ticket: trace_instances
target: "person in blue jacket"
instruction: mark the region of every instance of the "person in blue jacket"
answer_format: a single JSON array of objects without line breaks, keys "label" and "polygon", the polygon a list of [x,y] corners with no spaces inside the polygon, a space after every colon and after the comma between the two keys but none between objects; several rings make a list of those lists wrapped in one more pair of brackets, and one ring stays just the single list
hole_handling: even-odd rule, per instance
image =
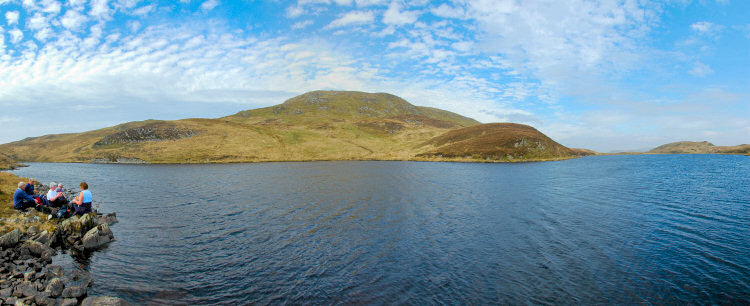
[{"label": "person in blue jacket", "polygon": [[34,198],[27,193],[25,189],[27,188],[27,183],[23,182],[18,182],[18,188],[14,194],[14,208],[18,210],[24,210],[28,208],[34,208],[38,211],[43,212],[49,214],[50,212],[49,208],[37,204]]},{"label": "person in blue jacket", "polygon": [[29,179],[29,180],[28,184],[25,185],[24,190],[26,194],[32,197],[34,197],[34,179]]},{"label": "person in blue jacket", "polygon": [[93,201],[91,192],[88,190],[88,186],[86,182],[81,182],[80,185],[82,191],[75,198],[71,203],[74,204],[75,212],[76,215],[81,215],[92,212],[92,201]]}]

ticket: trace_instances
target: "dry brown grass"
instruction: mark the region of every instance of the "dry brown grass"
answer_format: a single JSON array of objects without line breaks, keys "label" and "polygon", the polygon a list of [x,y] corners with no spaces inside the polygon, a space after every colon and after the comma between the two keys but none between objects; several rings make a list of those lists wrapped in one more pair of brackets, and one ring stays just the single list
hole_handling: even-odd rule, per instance
[{"label": "dry brown grass", "polygon": [[[17,228],[22,232],[26,232],[31,226],[35,227],[40,231],[54,231],[57,225],[57,219],[46,221],[47,215],[34,211],[29,214],[20,213],[13,208],[13,195],[17,187],[18,182],[25,181],[29,179],[19,177],[7,172],[0,172],[0,218],[3,218],[0,222],[0,235]],[[41,221],[29,221],[32,216],[38,217]]]}]

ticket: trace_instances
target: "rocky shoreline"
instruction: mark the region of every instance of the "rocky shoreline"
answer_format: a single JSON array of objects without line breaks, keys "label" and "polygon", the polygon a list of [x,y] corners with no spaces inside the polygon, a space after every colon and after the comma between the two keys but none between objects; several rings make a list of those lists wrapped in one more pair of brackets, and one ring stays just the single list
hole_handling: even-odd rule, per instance
[{"label": "rocky shoreline", "polygon": [[[105,215],[90,213],[80,217],[74,216],[60,222],[54,231],[41,231],[32,225],[22,232],[17,228],[0,236],[0,301],[2,305],[129,305],[126,301],[115,297],[97,296],[87,296],[87,290],[93,283],[93,279],[87,272],[79,270],[66,271],[60,266],[52,264],[52,258],[59,251],[66,250],[74,256],[85,256],[115,240],[109,226],[118,222],[115,213]],[[31,223],[38,222],[40,218],[35,212],[31,211],[8,218],[0,218],[0,222]]]}]

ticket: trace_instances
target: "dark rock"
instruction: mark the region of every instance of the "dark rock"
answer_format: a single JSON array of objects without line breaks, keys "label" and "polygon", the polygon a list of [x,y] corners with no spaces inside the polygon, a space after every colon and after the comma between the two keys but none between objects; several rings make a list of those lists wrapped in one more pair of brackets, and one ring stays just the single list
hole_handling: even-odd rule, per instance
[{"label": "dark rock", "polygon": [[38,294],[39,293],[36,289],[36,287],[33,283],[25,282],[16,286],[13,295],[19,297],[33,297],[33,296]]},{"label": "dark rock", "polygon": [[131,304],[122,299],[114,297],[102,296],[95,296],[93,297],[89,297],[85,298],[81,304],[83,306],[126,306]]},{"label": "dark rock", "polygon": [[15,246],[19,241],[21,237],[21,233],[18,229],[14,229],[13,231],[7,233],[2,236],[0,236],[0,247],[9,248]]},{"label": "dark rock", "polygon": [[78,298],[86,295],[87,294],[87,290],[86,286],[70,286],[72,287],[65,288],[62,292],[62,297],[65,298]]},{"label": "dark rock", "polygon": [[62,277],[64,274],[64,270],[61,266],[55,265],[48,265],[47,267],[47,271],[50,273],[50,277]]},{"label": "dark rock", "polygon": [[111,225],[117,223],[118,221],[116,217],[116,213],[111,213],[106,215],[98,217],[98,223],[100,224],[104,224]]},{"label": "dark rock", "polygon": [[46,246],[50,247],[55,241],[56,236],[54,234],[47,231],[43,231],[33,239],[31,239],[39,242]]},{"label": "dark rock", "polygon": [[83,238],[83,245],[85,250],[91,250],[99,248],[113,240],[114,240],[114,236],[107,223],[103,223],[105,224],[100,224],[88,231]]},{"label": "dark rock", "polygon": [[61,295],[63,290],[65,286],[63,282],[60,278],[56,277],[52,279],[51,279],[45,289],[45,292],[49,294],[50,297],[57,297]]},{"label": "dark rock", "polygon": [[74,306],[78,304],[78,300],[74,298],[69,298],[67,299],[62,299],[60,303],[58,304],[61,306]]},{"label": "dark rock", "polygon": [[56,305],[56,300],[42,295],[36,295],[38,296],[34,296],[34,301],[37,305],[52,306]]},{"label": "dark rock", "polygon": [[28,240],[24,242],[22,250],[24,249],[28,249],[29,253],[40,257],[43,261],[47,262],[51,262],[52,256],[56,254],[55,250],[47,246],[36,241]]}]

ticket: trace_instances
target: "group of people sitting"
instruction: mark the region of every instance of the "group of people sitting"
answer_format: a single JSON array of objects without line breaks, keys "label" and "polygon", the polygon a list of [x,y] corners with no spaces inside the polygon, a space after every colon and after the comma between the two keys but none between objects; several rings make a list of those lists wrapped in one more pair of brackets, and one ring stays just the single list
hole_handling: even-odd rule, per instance
[{"label": "group of people sitting", "polygon": [[92,195],[86,182],[80,182],[81,191],[72,201],[68,201],[65,195],[62,184],[50,183],[49,190],[46,195],[36,195],[34,189],[34,180],[30,178],[29,182],[18,182],[18,188],[14,194],[14,208],[18,210],[24,210],[31,208],[51,216],[48,218],[62,218],[76,214],[81,215],[92,212]]}]

